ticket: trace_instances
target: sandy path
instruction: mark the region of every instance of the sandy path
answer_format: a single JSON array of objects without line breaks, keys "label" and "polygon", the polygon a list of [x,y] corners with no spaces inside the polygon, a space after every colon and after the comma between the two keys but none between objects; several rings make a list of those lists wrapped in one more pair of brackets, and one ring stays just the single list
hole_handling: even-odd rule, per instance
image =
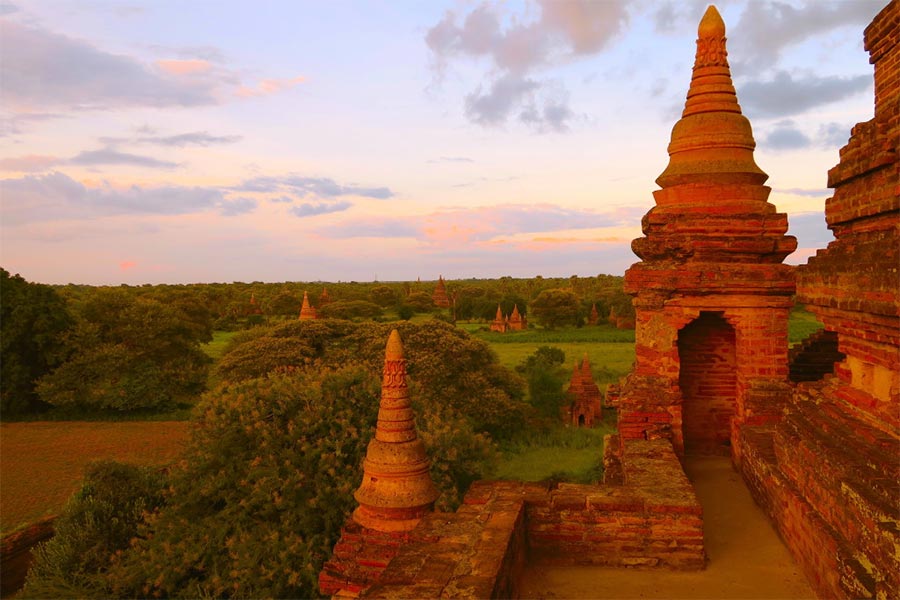
[{"label": "sandy path", "polygon": [[555,567],[536,564],[529,565],[521,584],[522,598],[643,598],[674,599],[800,599],[816,598],[802,574],[766,517],[754,503],[747,489],[727,458],[704,457],[689,459],[685,469],[694,485],[704,510],[704,531],[709,564],[704,572],[681,572],[593,567]]}]

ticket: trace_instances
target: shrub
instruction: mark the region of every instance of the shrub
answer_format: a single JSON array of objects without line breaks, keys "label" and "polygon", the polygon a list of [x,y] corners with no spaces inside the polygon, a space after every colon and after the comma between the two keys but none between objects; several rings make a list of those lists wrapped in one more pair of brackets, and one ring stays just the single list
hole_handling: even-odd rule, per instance
[{"label": "shrub", "polygon": [[107,573],[111,557],[128,548],[145,516],[162,505],[166,478],[157,470],[113,462],[98,462],[88,466],[81,490],[70,499],[59,518],[54,522],[55,536],[35,549],[34,554],[35,560],[20,596],[26,598],[75,598],[111,596]]}]

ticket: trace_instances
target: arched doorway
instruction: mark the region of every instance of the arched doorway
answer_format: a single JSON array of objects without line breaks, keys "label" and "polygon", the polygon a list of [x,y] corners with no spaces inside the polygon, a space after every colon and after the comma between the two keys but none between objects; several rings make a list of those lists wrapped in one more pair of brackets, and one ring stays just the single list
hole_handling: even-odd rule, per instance
[{"label": "arched doorway", "polygon": [[678,335],[678,350],[680,363],[679,382],[682,394],[682,427],[686,454],[721,455],[730,455],[731,431],[731,421],[735,411],[736,385],[735,332],[719,312],[701,312],[700,316],[681,330]]},{"label": "arched doorway", "polygon": [[585,425],[585,418],[584,414],[580,414],[578,418],[578,426],[580,427],[584,427]]}]

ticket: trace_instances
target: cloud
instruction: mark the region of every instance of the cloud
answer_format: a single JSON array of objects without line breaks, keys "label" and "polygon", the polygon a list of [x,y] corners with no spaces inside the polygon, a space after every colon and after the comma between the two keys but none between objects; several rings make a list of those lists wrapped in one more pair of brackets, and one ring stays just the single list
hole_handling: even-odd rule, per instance
[{"label": "cloud", "polygon": [[849,140],[851,127],[849,125],[833,122],[820,124],[818,132],[818,140],[820,145],[826,148],[840,148],[847,144]]},{"label": "cloud", "polygon": [[165,169],[171,169],[181,166],[177,163],[161,160],[150,157],[121,152],[111,148],[103,148],[103,149],[91,151],[84,151],[66,161],[69,164],[84,166],[119,165],[137,166],[141,167]]},{"label": "cloud", "polygon": [[163,70],[151,68],[130,57],[106,52],[86,42],[45,30],[7,21],[3,25],[3,34],[0,38],[0,53],[4,58],[0,63],[0,101],[11,109],[94,109],[144,106],[148,107],[197,106],[217,103],[216,89],[224,83],[222,76],[196,77],[169,76]]},{"label": "cloud", "polygon": [[824,34],[841,27],[852,27],[854,31],[866,26],[884,5],[884,0],[853,0],[833,2],[809,1],[799,7],[777,1],[771,2],[749,1],[733,31],[740,31],[740,36],[734,36],[733,47],[736,51],[735,56],[749,57],[736,65],[739,71],[754,72],[775,65],[784,49],[817,35]]},{"label": "cloud", "polygon": [[45,171],[66,161],[58,157],[42,155],[28,155],[26,156],[0,159],[0,171],[25,172],[30,172]]},{"label": "cloud", "polygon": [[[5,137],[19,135],[25,132],[29,125],[33,123],[51,120],[55,119],[64,118],[64,115],[53,113],[27,112],[23,112],[8,116],[0,116],[0,137]],[[2,70],[2,61],[0,61],[0,70]]]},{"label": "cloud", "polygon": [[619,32],[628,19],[622,1],[593,2],[588,0],[561,2],[550,0],[539,0],[540,16],[530,21],[511,16],[505,20],[496,7],[483,2],[462,18],[450,10],[425,34],[425,42],[431,52],[432,68],[438,79],[442,78],[452,60],[487,60],[491,65],[489,82],[484,82],[464,97],[464,113],[471,122],[484,126],[504,125],[513,115],[537,131],[564,131],[574,114],[569,107],[566,93],[554,97],[546,94],[547,82],[530,75],[536,70],[557,65],[602,51]]},{"label": "cloud", "polygon": [[485,92],[480,88],[465,97],[465,114],[469,120],[480,125],[498,125],[506,122],[511,112],[519,106],[526,103],[533,103],[533,93],[541,86],[536,81],[511,73],[507,73],[492,83],[489,90]]},{"label": "cloud", "polygon": [[378,199],[387,199],[396,195],[387,187],[363,187],[355,185],[342,185],[329,178],[319,178],[288,175],[279,177],[271,176],[262,176],[249,179],[234,187],[234,191],[266,193],[270,192],[291,193],[322,198],[336,198],[344,196],[357,196]]},{"label": "cloud", "polygon": [[133,269],[138,265],[135,261],[125,260],[127,261],[120,261],[119,266],[120,270],[125,271]]},{"label": "cloud", "polygon": [[831,195],[832,192],[824,188],[814,188],[810,189],[804,188],[788,188],[786,189],[776,189],[777,192],[787,194],[807,197],[816,198],[825,198]]},{"label": "cloud", "polygon": [[362,237],[394,238],[399,237],[413,238],[423,242],[440,244],[486,242],[501,236],[514,236],[520,234],[625,226],[637,223],[644,209],[621,209],[604,213],[582,210],[567,209],[552,205],[527,205],[508,204],[485,207],[447,209],[429,214],[404,217],[393,217],[352,219],[318,230],[323,236],[338,239]]},{"label": "cloud", "polygon": [[5,225],[19,225],[29,223],[62,220],[87,220],[99,217],[123,215],[182,215],[216,210],[231,215],[247,212],[256,206],[253,200],[227,198],[221,189],[209,187],[194,187],[171,185],[153,187],[133,186],[126,188],[117,188],[105,183],[101,187],[90,188],[62,173],[55,171],[41,175],[28,175],[18,178],[0,180],[0,196],[4,200],[0,209],[0,214]]},{"label": "cloud", "polygon": [[246,198],[237,198],[237,199],[222,201],[219,204],[219,211],[222,216],[237,216],[251,212],[257,208],[258,204],[257,200]]},{"label": "cloud", "polygon": [[474,163],[475,161],[469,158],[465,157],[454,157],[442,156],[435,159],[431,159],[426,161],[431,164],[438,163]]},{"label": "cloud", "polygon": [[205,147],[235,143],[242,140],[244,136],[234,135],[220,136],[212,135],[205,131],[199,131],[167,136],[147,135],[133,138],[113,137],[102,137],[98,139],[101,143],[113,145],[125,143],[148,144],[175,147],[197,146]]},{"label": "cloud", "polygon": [[209,61],[200,59],[171,59],[167,60],[158,60],[156,63],[162,71],[175,75],[191,75],[201,73],[205,73],[211,70],[212,66]]},{"label": "cloud", "polygon": [[19,8],[11,2],[0,2],[0,16],[8,15],[19,11]]},{"label": "cloud", "polygon": [[793,150],[807,148],[812,145],[812,140],[800,130],[796,128],[794,121],[790,120],[785,120],[775,124],[775,129],[770,132],[762,142],[762,145],[775,150]]},{"label": "cloud", "polygon": [[788,234],[796,236],[798,240],[798,248],[824,248],[834,239],[833,235],[827,227],[824,211],[816,212],[793,214],[788,216],[789,226]]},{"label": "cloud", "polygon": [[850,77],[827,76],[823,77],[810,76],[796,77],[783,70],[778,70],[770,81],[749,81],[738,86],[738,95],[742,104],[751,120],[755,117],[783,117],[793,115],[814,107],[838,101],[869,89],[872,84],[872,75],[862,75]]},{"label": "cloud", "polygon": [[254,88],[241,85],[235,93],[236,96],[244,98],[267,96],[292,88],[305,81],[305,77],[301,76],[285,79],[264,79]]},{"label": "cloud", "polygon": [[344,201],[333,203],[306,203],[290,208],[291,213],[298,217],[305,217],[344,211],[351,207],[352,203]]}]

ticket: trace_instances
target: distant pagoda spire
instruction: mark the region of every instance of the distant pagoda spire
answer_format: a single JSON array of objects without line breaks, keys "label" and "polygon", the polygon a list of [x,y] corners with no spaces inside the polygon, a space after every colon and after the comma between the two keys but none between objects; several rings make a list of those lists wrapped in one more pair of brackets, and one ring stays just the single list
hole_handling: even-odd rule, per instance
[{"label": "distant pagoda spire", "polygon": [[317,313],[315,308],[311,306],[308,298],[308,294],[305,290],[301,309],[299,316],[299,320],[313,320],[317,319]]},{"label": "distant pagoda spire", "polygon": [[599,313],[596,306],[596,303],[593,303],[591,309],[590,314],[588,320],[588,325],[597,325],[599,321]]},{"label": "distant pagoda spire", "polygon": [[450,301],[446,289],[445,283],[441,275],[440,275],[432,296],[434,304],[445,309],[450,306]]},{"label": "distant pagoda spire", "polygon": [[364,527],[384,532],[408,531],[413,529],[424,515],[431,511],[438,494],[430,476],[430,463],[421,440],[417,436],[406,378],[406,363],[402,344],[398,331],[392,330],[386,347],[381,399],[375,435],[368,447],[364,465],[363,482],[353,496],[360,504],[353,514],[353,520]]}]

